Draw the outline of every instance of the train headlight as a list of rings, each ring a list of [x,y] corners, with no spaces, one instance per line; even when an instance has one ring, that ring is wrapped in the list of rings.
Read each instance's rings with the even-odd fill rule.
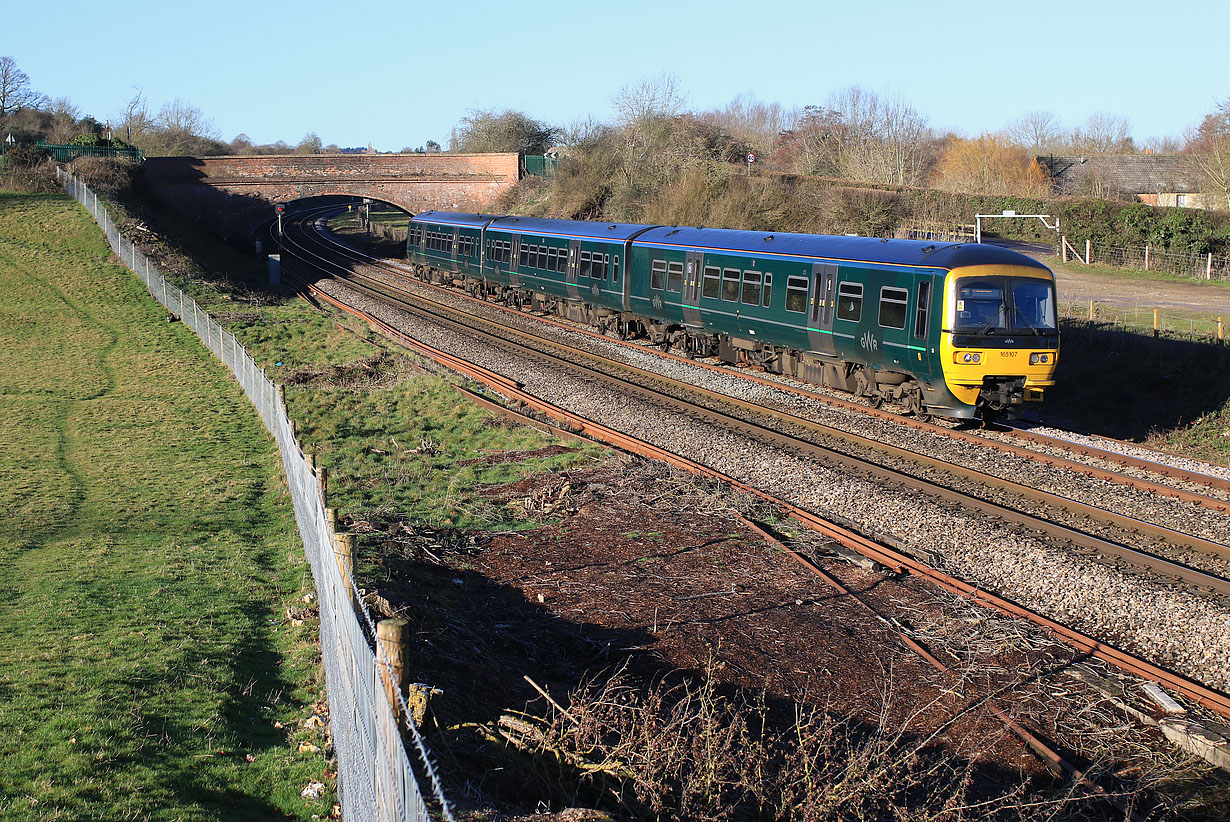
[[[1050,355],[1046,353],[1032,353],[1030,356],[1030,365],[1047,364],[1050,362]]]
[[[954,352],[954,363],[961,364],[979,364],[981,361],[981,352]]]

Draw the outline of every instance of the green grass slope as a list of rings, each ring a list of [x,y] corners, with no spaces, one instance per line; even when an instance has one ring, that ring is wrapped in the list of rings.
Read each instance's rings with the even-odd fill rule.
[[[226,819],[309,818],[332,810],[332,794],[315,801],[301,798],[302,787],[326,773],[322,753],[299,751],[318,731],[303,729],[320,689],[312,619],[295,626],[288,616],[310,584],[274,445],[236,385],[181,323],[168,323],[136,278],[114,262],[99,229],[76,203],[64,196],[0,194],[0,524],[6,537],[0,561],[0,812],[4,819]]]

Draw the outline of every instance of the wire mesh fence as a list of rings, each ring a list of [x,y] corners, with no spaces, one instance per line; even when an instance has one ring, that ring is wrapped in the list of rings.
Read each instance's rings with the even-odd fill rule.
[[[1089,264],[1152,271],[1199,280],[1230,280],[1230,257],[1216,256],[1210,253],[1187,253],[1160,251],[1149,245],[1139,246],[1115,246],[1090,243],[1074,246],[1064,237],[1061,251],[1065,262],[1071,260]]]
[[[376,624],[362,602],[355,581],[338,561],[338,542],[326,515],[319,476],[297,442],[278,387],[265,374],[237,340],[181,290],[170,283],[119,230],[95,193],[69,172],[57,170],[67,192],[83,204],[102,227],[114,252],[146,285],[153,297],[192,331],[229,368],[277,441],[293,500],[296,519],[317,591],[320,620],[320,640],[329,706],[331,736],[338,763],[338,792],[344,818],[355,820],[427,820],[431,818],[402,736],[404,730],[413,746],[421,775],[430,783],[440,816],[451,822],[453,818],[426,745],[411,721],[400,725],[395,716],[411,716],[403,694],[392,690],[399,709],[396,714],[384,683],[396,678],[385,657],[375,651]]]

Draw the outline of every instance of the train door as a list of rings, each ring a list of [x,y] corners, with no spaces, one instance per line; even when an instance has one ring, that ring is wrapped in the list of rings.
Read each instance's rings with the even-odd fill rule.
[[[935,374],[938,358],[938,346],[933,346],[931,342],[935,328],[934,324],[939,322],[939,302],[937,298],[935,276],[928,274],[920,274],[915,276],[914,293],[915,302],[910,322],[910,358],[911,370],[923,381],[929,380]]]
[[[566,275],[566,293],[571,300],[580,300],[580,290],[579,279],[581,271],[581,240],[571,240],[569,244],[569,254]],[[586,276],[590,273],[587,265]]]
[[[839,266],[832,263],[817,263],[812,266],[812,286],[807,325],[809,340],[812,350],[822,354],[835,355],[836,351],[833,333],[833,314],[836,295]]]
[[[508,275],[510,284],[514,287],[521,287],[520,266],[520,259],[521,239],[520,235],[513,235],[511,242],[511,247],[508,262]]]
[[[702,324],[700,308],[701,284],[703,268],[703,252],[688,251],[686,255],[682,300],[684,323],[689,326],[700,328]]]
[[[453,226],[451,233],[451,243],[449,247],[451,268],[449,269],[456,274],[459,270],[458,259],[459,235],[460,231],[459,227]]]

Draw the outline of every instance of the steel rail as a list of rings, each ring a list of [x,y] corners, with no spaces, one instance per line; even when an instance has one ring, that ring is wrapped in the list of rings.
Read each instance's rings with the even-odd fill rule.
[[[545,317],[534,317],[538,322],[640,351],[686,363],[808,398],[832,407],[867,415],[898,424],[1107,481],[1170,497],[1224,513],[1230,513],[1230,501],[1119,473],[1102,468],[998,441],[971,432],[940,425],[808,390],[795,385],[765,378],[730,368],[696,360],[629,341],[616,339],[580,326]],[[1033,434],[1022,439],[1154,473],[1193,484],[1230,492],[1230,481],[1203,473],[1191,471],[1089,446],[1066,447],[1064,440]],[[367,255],[335,240],[324,240],[332,243],[337,252],[396,276],[408,277],[405,270],[382,259]],[[441,286],[415,280],[416,285],[524,318],[523,312]],[[1007,429],[1015,434],[1018,429]]]
[[[341,310],[365,320],[374,328],[449,368],[472,378],[506,396],[591,437],[606,445],[668,463],[676,467],[713,478],[777,504],[782,501],[743,484],[731,477],[637,439],[600,425],[542,401],[525,392],[501,375],[424,344],[387,323],[350,306],[343,301],[308,285],[315,296]],[[1134,811],[1066,759],[1055,749],[1016,720],[993,699],[989,697],[982,702],[991,714],[1020,739],[1024,745],[1048,767],[1059,773],[1066,773],[1096,796],[1129,815],[1132,822],[1143,822],[1144,817]],[[783,551],[841,593],[851,597],[878,619],[882,619],[876,610],[828,574],[746,518],[738,514],[739,520],[753,532],[781,547]],[[539,424],[537,420],[501,405],[457,385],[458,391],[493,411],[533,424]],[[897,635],[904,644],[937,670],[949,672],[949,668],[904,631],[896,630]]]
[[[901,642],[941,673],[951,673],[951,669],[905,631],[883,616],[871,605],[809,559],[785,544],[769,531],[738,513],[738,518],[743,525],[762,539],[777,548],[842,595],[851,599],[898,636]],[[1061,773],[1067,773],[1098,796],[1121,811],[1129,813],[1132,820],[1143,820],[1141,816],[1130,809],[1096,782],[1085,772],[1066,760],[1056,748],[1048,744],[1005,711],[994,698],[989,696],[979,701],[1049,767]]]
[[[1045,531],[1054,539],[1124,561],[1191,586],[1230,596],[1230,580],[1195,568],[985,500],[977,499],[928,479],[919,478],[887,466],[796,437],[713,408],[705,408],[697,415],[690,400],[666,397],[638,382],[596,371],[605,378],[619,380],[624,392],[635,393],[651,404],[672,404],[678,412],[701,417],[728,429],[736,429],[772,445],[800,448],[823,460],[840,465],[845,470],[871,474],[882,482],[895,482],[966,508],[1025,528]],[[554,366],[569,369],[586,368],[574,360],[577,354],[685,393],[699,394],[711,402],[749,409],[755,414],[768,414],[919,464],[1021,494],[1046,504],[1109,521],[1118,527],[1149,534],[1177,544],[1223,557],[1228,554],[1225,546],[1091,506],[922,455],[747,402],[672,379],[589,352],[578,352],[564,345],[436,304],[410,306],[397,297],[404,305],[464,332],[472,332],[475,320],[514,336],[534,340],[534,346],[498,337],[525,356],[549,360]],[[368,278],[347,270],[352,285],[384,299],[390,298],[380,290],[392,286],[355,286],[352,277]],[[540,350],[543,344],[569,352],[564,356]],[[395,289],[404,297],[424,302],[423,298]],[[449,316],[450,312],[466,317],[464,322]]]
[[[462,360],[418,341],[387,323],[359,310],[313,286],[308,286],[316,297],[343,312],[359,318],[384,334],[504,395],[508,398],[563,424],[570,430],[644,457],[657,460],[697,475],[720,481],[733,488],[778,506],[792,518],[835,543],[873,560],[898,573],[908,573],[927,579],[942,588],[995,611],[1029,621],[1043,628],[1068,645],[1125,671],[1164,686],[1225,718],[1230,719],[1230,696],[1066,626],[1016,603],[944,573],[900,552],[877,543],[857,533],[709,467],[639,439],[594,422],[533,396],[503,376]]]

